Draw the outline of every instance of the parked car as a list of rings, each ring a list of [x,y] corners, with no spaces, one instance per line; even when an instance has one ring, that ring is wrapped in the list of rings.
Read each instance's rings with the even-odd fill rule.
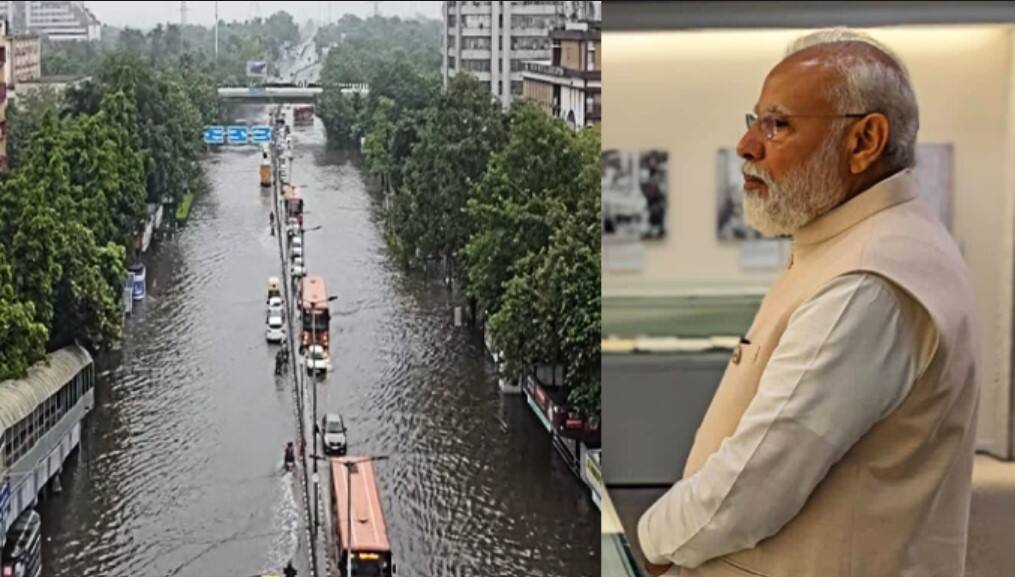
[[[341,415],[334,413],[327,413],[322,419],[321,429],[322,441],[325,453],[343,455],[347,453],[347,447],[346,428]]]
[[[293,259],[297,258],[301,258],[303,253],[303,248],[301,244],[296,244],[294,243],[290,249],[290,255]],[[299,238],[298,236],[293,238]]]
[[[282,298],[278,296],[273,296],[268,298],[267,309],[267,317],[277,316],[284,318],[284,302]]]
[[[280,343],[284,341],[286,333],[283,318],[280,316],[272,316],[268,318],[266,333],[266,341],[274,343]]]
[[[294,278],[299,278],[305,275],[306,273],[302,257],[300,256],[293,259],[291,266],[291,276]]]

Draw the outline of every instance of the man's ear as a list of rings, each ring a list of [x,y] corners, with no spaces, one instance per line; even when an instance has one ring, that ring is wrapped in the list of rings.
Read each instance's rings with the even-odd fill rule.
[[[890,131],[890,127],[887,117],[881,113],[871,113],[856,122],[849,132],[848,140],[849,146],[849,156],[850,172],[855,175],[864,172],[882,156]]]

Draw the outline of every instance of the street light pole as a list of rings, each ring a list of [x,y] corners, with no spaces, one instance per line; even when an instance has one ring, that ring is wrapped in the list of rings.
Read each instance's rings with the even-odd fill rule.
[[[347,460],[342,462],[346,470],[347,498],[347,514],[348,543],[344,543],[347,559],[345,577],[351,577],[352,573],[352,519],[353,515],[351,497],[351,476],[352,468],[357,464],[364,463],[370,461],[381,461],[390,458],[386,455],[378,455],[380,456],[366,457],[356,460]]]
[[[318,452],[317,415],[317,392],[316,377],[312,385],[312,416],[310,430],[312,437],[313,471],[314,488],[313,535],[316,541],[319,528],[319,479],[317,458]],[[317,325],[316,303],[311,303],[310,314],[312,338],[308,346],[303,348],[304,361],[303,380],[305,389],[306,364],[308,355],[312,355],[312,347],[317,345]],[[308,255],[304,232],[301,226],[300,235],[304,240],[302,251],[305,266]],[[308,230],[311,232],[322,229],[320,225]],[[303,316],[301,306],[301,325]]]

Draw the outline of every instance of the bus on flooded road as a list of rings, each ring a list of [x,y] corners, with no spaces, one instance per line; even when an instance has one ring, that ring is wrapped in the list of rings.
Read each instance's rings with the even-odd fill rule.
[[[286,213],[287,218],[295,218],[302,227],[303,221],[303,200],[298,188],[290,184],[285,184],[283,187],[283,194]]]
[[[361,456],[331,458],[331,488],[332,522],[336,527],[336,550],[340,576],[345,577],[391,577],[395,572],[381,504],[372,462]],[[351,553],[351,575],[346,574]],[[351,482],[347,484],[347,476],[351,477]],[[350,516],[352,520],[350,537]]]
[[[329,298],[323,277],[315,275],[303,277],[300,298],[302,336],[300,348],[301,353],[313,345],[318,345],[322,347],[325,357],[329,356],[330,336],[329,327],[330,321]]]

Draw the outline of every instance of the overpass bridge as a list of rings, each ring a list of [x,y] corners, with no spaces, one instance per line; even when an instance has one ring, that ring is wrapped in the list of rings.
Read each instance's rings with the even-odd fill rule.
[[[227,102],[271,104],[302,103],[314,103],[317,96],[324,90],[319,86],[312,85],[306,86],[285,85],[283,86],[224,87],[218,88],[219,100]],[[342,94],[358,93],[364,96],[370,92],[367,84],[344,84],[340,85]]]
[[[296,86],[278,86],[264,87],[257,86],[253,87],[221,87],[217,89],[220,101],[246,103],[278,104],[287,103],[313,103],[318,95],[322,92],[322,88],[315,86],[300,87]]]

